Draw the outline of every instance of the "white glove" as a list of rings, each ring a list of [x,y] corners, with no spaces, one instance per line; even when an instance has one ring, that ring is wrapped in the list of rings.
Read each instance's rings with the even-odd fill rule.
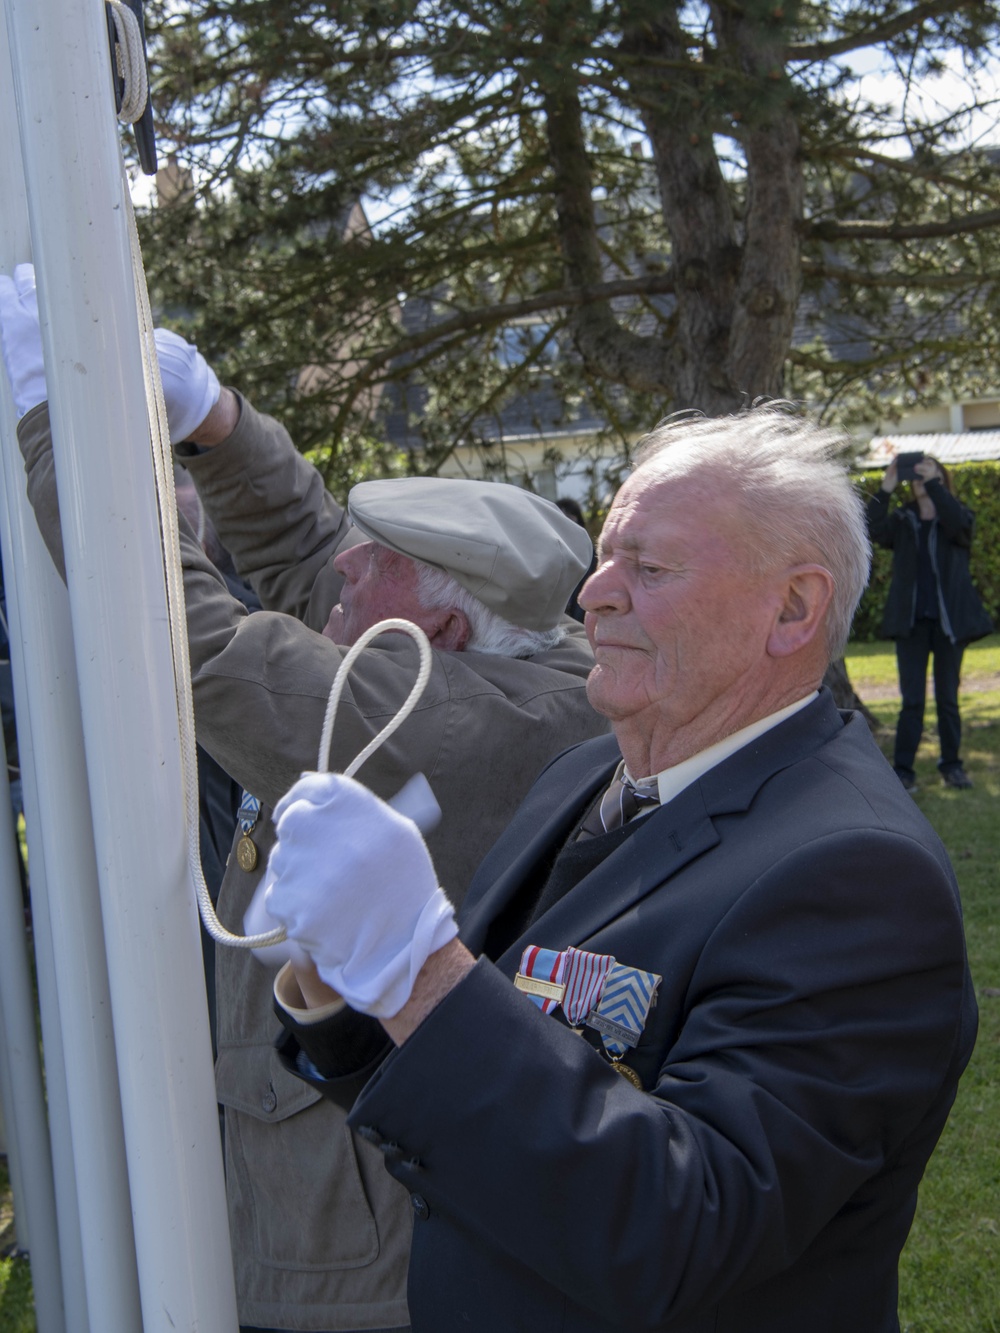
[[[176,444],[186,440],[205,419],[220,397],[220,384],[214,372],[194,345],[167,329],[155,328],[154,337],[168,419],[168,424],[171,443]]]
[[[457,935],[454,909],[438,882],[426,845],[412,820],[398,814],[355,780],[336,774],[307,773],[290,790],[273,811],[278,840],[268,859],[266,910],[312,958],[324,982],[340,993],[352,1008],[382,1018],[394,1017],[410,997],[415,980],[426,959]]]
[[[409,779],[395,796],[388,801],[389,807],[413,821],[422,834],[430,833],[440,823],[442,812],[424,773],[416,773]],[[273,932],[280,924],[268,914],[265,902],[269,881],[266,875],[259,881],[243,919],[243,931],[246,936],[263,935]],[[290,961],[297,966],[308,960],[308,956],[300,946],[287,939],[281,943],[258,947],[251,950],[254,957],[265,966],[281,966]]]
[[[34,270],[31,264],[16,265],[13,279],[0,274],[0,334],[2,338],[4,362],[11,385],[18,416],[22,416],[47,397]],[[169,330],[155,329],[154,334],[164,391],[171,442],[177,443],[187,438],[201,423],[218,400],[220,393],[219,380],[196,348]]]
[[[46,399],[47,395],[34,270],[30,263],[15,266],[14,279],[0,274],[0,332],[2,336],[3,358],[13,393],[15,408],[19,418]]]

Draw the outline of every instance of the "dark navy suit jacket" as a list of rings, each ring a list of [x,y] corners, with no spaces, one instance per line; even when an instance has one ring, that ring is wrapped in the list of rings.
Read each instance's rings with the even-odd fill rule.
[[[840,715],[826,694],[737,753],[654,813],[617,850],[532,924],[505,954],[476,968],[368,1081],[351,1114],[352,1126],[383,1148],[388,1168],[414,1195],[415,1226],[409,1297],[414,1333],[566,1333],[650,1329],[687,1333],[881,1333],[896,1329],[896,1264],[913,1215],[918,1181],[946,1118],[974,1041],[976,1020],[956,883],[944,849],[878,751],[860,715]],[[557,949],[574,945],[663,976],[659,997],[630,1061],[643,1080],[637,1091],[558,1016],[544,1015],[510,984],[527,943]],[[568,835],[620,758],[612,737],[579,745],[549,765],[474,880],[462,911],[462,939],[479,953],[491,923]]]

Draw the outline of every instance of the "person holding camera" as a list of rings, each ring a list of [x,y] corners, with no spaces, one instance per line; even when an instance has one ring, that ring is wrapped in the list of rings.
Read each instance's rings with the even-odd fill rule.
[[[928,658],[933,657],[934,690],[940,742],[939,768],[945,785],[962,790],[973,785],[960,757],[961,727],[958,694],[962,658],[966,644],[992,632],[993,624],[973,584],[969,569],[969,556],[975,521],[974,513],[956,498],[948,472],[938,460],[920,453],[902,454],[887,468],[879,490],[868,502],[868,521],[871,540],[893,552],[892,573],[880,633],[895,640],[902,705],[896,729],[893,766],[905,789],[917,791],[914,763],[923,730]],[[890,509],[891,495],[900,481],[910,481],[912,500]]]

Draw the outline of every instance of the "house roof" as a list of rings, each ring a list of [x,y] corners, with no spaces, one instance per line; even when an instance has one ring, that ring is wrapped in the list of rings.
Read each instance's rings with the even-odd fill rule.
[[[931,433],[883,435],[873,437],[861,461],[864,466],[886,467],[898,454],[911,451],[919,451],[930,455],[945,464],[1000,459],[1000,431],[973,431],[956,434],[935,434]]]

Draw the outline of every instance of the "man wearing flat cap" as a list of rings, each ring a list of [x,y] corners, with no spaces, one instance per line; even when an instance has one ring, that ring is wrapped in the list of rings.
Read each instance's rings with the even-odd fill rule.
[[[560,750],[608,729],[586,699],[585,680],[594,660],[578,627],[561,613],[592,554],[588,536],[553,505],[512,485],[422,478],[366,482],[353,488],[345,514],[278,424],[219,383],[200,355],[176,336],[156,331],[172,439],[227,550],[265,608],[248,617],[182,523],[181,545],[198,740],[247,791],[218,904],[223,924],[239,933],[273,841],[269,811],[304,770],[315,769],[328,693],[347,646],[379,620],[399,615],[420,625],[434,647],[431,678],[412,715],[360,770],[360,781],[389,799],[417,772],[425,774],[443,814],[428,840],[451,896],[460,901],[479,861],[502,831],[536,775]],[[408,1194],[382,1170],[382,1153],[347,1130],[344,1114],[282,1068],[272,1048],[279,1026],[270,1009],[274,970],[244,950],[217,950],[218,1096],[224,1106],[227,1185],[241,1325],[272,1330],[378,1330],[408,1325],[405,1284],[412,1220]],[[47,543],[61,569],[61,544],[33,282],[20,270],[15,281],[0,278],[4,357],[15,393],[30,496]],[[363,651],[347,682],[332,739],[331,768],[343,769],[398,711],[417,676],[418,654],[409,636],[390,632]]]

